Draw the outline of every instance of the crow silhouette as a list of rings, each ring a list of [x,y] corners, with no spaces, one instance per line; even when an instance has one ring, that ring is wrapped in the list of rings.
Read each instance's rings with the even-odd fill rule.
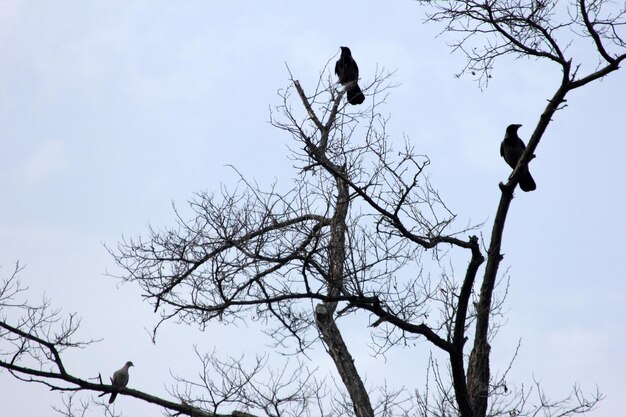
[[[510,165],[514,170],[526,147],[524,143],[518,136],[517,131],[522,125],[518,124],[512,124],[507,127],[505,135],[500,147],[500,153],[509,166]],[[520,177],[519,184],[522,191],[528,192],[536,189],[536,184],[530,173],[527,165],[521,168],[522,171]]]
[[[365,99],[363,93],[358,85],[359,70],[349,48],[342,46],[341,49],[341,55],[335,66],[335,72],[338,77],[341,84],[345,86],[347,94],[347,99],[350,104],[355,105],[363,103]]]

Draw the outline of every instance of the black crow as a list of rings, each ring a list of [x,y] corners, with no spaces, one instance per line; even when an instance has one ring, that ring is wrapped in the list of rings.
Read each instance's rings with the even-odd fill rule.
[[[341,55],[335,66],[335,72],[338,77],[341,84],[345,86],[347,93],[347,99],[350,104],[355,105],[363,103],[365,98],[358,84],[359,71],[356,63],[352,57],[350,49],[347,47],[341,46]]]
[[[514,170],[526,147],[524,143],[518,136],[517,131],[522,125],[518,124],[512,124],[507,127],[505,136],[500,148],[500,153],[509,166],[510,165]],[[536,184],[529,171],[528,166],[524,166],[521,173],[519,183],[521,190],[527,192],[532,191],[536,189]]]

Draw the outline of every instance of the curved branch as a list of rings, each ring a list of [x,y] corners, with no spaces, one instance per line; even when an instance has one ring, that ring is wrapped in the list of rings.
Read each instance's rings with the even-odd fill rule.
[[[531,56],[542,57],[547,58],[564,66],[566,62],[562,54],[558,45],[545,29],[531,22],[526,19],[525,22],[535,29],[540,28],[540,32],[544,35],[545,40],[554,48],[556,48],[557,55],[529,47],[524,44],[517,38],[504,29],[499,23],[500,19],[497,19],[493,14],[492,6],[485,5],[489,18],[486,22],[493,26],[496,30],[499,33],[507,40],[518,48],[524,53]]]
[[[619,69],[620,63],[626,59],[626,54],[615,57],[612,62],[599,70],[586,76],[573,81],[570,83],[569,88],[572,90],[583,86],[593,81],[600,79],[613,72]]]
[[[154,396],[135,389],[123,388],[111,385],[93,383],[66,373],[46,372],[28,368],[5,362],[0,360],[0,367],[7,369],[10,373],[15,373],[62,382],[65,382],[73,386],[67,386],[53,385],[40,380],[33,380],[33,382],[43,383],[59,391],[73,391],[86,390],[104,393],[117,393],[123,395],[127,395],[165,408],[183,415],[203,417],[236,417],[240,413],[235,412],[230,414],[219,414],[213,413],[185,404],[177,403]]]
[[[615,58],[611,57],[606,50],[600,37],[597,31],[595,30],[594,25],[589,18],[585,0],[580,0],[580,12],[584,23],[587,30],[589,34],[592,38],[595,44],[598,51],[605,60],[611,65],[615,65]]]

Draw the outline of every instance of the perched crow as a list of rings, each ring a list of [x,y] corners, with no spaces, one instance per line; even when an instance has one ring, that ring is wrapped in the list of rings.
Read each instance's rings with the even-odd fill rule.
[[[517,124],[512,124],[507,127],[505,136],[500,148],[500,153],[509,166],[510,165],[514,170],[526,147],[522,140],[518,137],[517,130],[523,125]],[[524,166],[521,173],[519,183],[521,189],[526,192],[536,190],[536,184],[529,171],[528,166]]]
[[[347,93],[347,99],[350,104],[355,105],[363,103],[365,98],[358,84],[359,71],[356,63],[352,57],[350,48],[341,46],[341,55],[335,66],[335,72],[338,77],[341,84],[345,86]]]

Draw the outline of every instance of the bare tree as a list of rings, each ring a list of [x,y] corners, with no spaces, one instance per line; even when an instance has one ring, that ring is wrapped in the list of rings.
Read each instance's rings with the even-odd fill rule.
[[[149,237],[124,240],[111,252],[123,272],[119,278],[139,285],[161,319],[155,328],[168,319],[202,327],[215,319],[227,324],[250,319],[262,321],[277,348],[301,355],[321,341],[342,382],[333,387],[301,363],[271,371],[262,357],[246,368],[238,357],[223,361],[198,351],[201,368],[198,379],[176,378],[179,383],[171,392],[174,402],[141,392],[77,378],[66,371],[61,360],[62,349],[85,346],[71,340],[79,323],[72,317],[62,323],[46,302],[38,307],[12,302],[20,291],[14,274],[6,281],[0,296],[0,307],[24,312],[13,326],[4,315],[0,324],[2,345],[0,365],[22,380],[44,383],[53,390],[119,392],[163,407],[174,415],[354,415],[359,417],[403,415],[483,417],[505,415],[572,415],[592,410],[602,397],[598,392],[586,396],[575,386],[569,398],[551,402],[539,387],[509,389],[506,383],[507,370],[496,375],[490,367],[490,350],[502,299],[495,297],[505,221],[522,168],[531,161],[554,114],[565,106],[567,94],[615,71],[626,57],[626,47],[622,35],[626,12],[611,2],[578,0],[567,4],[555,1],[428,1],[429,21],[442,24],[456,38],[452,47],[466,54],[467,64],[462,72],[471,72],[483,86],[488,82],[495,60],[505,56],[535,58],[557,66],[563,74],[534,130],[526,150],[507,182],[500,184],[501,196],[485,254],[476,233],[483,225],[457,225],[456,217],[427,178],[428,158],[418,154],[408,141],[400,151],[392,149],[381,107],[391,90],[388,76],[379,72],[365,89],[369,105],[361,107],[346,106],[341,89],[326,70],[310,93],[293,76],[270,120],[275,127],[291,135],[295,177],[289,187],[277,183],[267,189],[240,176],[239,189],[199,194],[189,203],[193,216],[178,214],[175,228],[150,231]],[[413,339],[424,339],[447,357],[445,365],[431,357],[426,373],[430,379],[424,391],[414,393],[404,388],[367,387],[338,324],[360,312],[368,315],[374,352],[382,354]],[[461,277],[439,269],[437,280],[423,270],[438,265],[446,254],[464,257],[467,266]],[[574,53],[592,44],[597,63],[578,62]]]
[[[435,10],[429,17],[430,21],[445,23],[445,30],[461,37],[452,45],[465,53],[468,62],[465,69],[479,74],[479,80],[484,83],[489,79],[491,70],[496,59],[508,55],[546,60],[560,69],[562,76],[560,84],[550,99],[533,132],[527,148],[506,185],[501,185],[502,194],[493,224],[489,245],[487,262],[478,302],[474,342],[470,356],[467,379],[469,407],[460,406],[461,415],[483,416],[487,414],[488,400],[490,396],[489,336],[492,296],[502,255],[500,250],[506,217],[521,170],[533,157],[539,143],[556,112],[563,107],[568,93],[599,79],[618,69],[620,64],[626,57],[626,45],[623,35],[626,10],[613,2],[577,0],[568,3],[553,1],[486,0],[482,1],[446,1],[433,3]],[[594,64],[579,61],[568,53],[570,49],[576,51],[579,40],[586,41],[592,40],[597,56],[597,66],[591,70],[583,71]]]

